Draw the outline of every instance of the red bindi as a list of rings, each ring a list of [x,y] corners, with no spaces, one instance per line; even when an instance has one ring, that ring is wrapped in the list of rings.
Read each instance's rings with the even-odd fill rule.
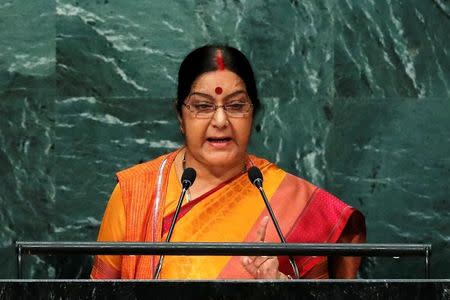
[[[223,89],[220,87],[216,87],[215,89],[215,93],[219,95],[223,92]]]

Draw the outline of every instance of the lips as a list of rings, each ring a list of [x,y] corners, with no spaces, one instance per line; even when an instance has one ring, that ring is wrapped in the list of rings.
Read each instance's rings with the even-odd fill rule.
[[[220,149],[227,149],[231,144],[232,138],[230,137],[209,137],[206,139],[208,144],[215,149],[219,150]]]
[[[232,140],[231,139],[230,137],[209,137],[208,139],[207,137],[207,141],[213,143],[226,143]]]

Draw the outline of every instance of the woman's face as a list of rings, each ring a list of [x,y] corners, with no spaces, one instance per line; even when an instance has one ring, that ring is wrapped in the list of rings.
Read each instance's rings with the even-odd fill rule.
[[[182,105],[181,124],[185,137],[187,150],[194,160],[208,168],[220,168],[224,167],[231,168],[245,165],[247,146],[250,138],[253,116],[252,109],[242,117],[230,117],[223,108],[218,108],[210,118],[199,118],[185,106]],[[189,96],[184,101],[185,105],[190,105],[207,102],[217,105],[229,105],[232,103],[251,103],[250,97],[248,97],[245,84],[239,76],[232,72],[227,70],[221,70],[204,73],[193,82]]]

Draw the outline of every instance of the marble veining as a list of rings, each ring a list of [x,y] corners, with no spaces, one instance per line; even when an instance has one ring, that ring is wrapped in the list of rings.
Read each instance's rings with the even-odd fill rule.
[[[358,208],[366,215],[369,242],[433,243],[432,277],[449,277],[449,213],[450,139],[447,134],[450,130],[450,62],[449,58],[450,4],[444,0],[422,1],[365,0],[251,1],[138,1],[35,0],[21,3],[9,1],[0,4],[0,43],[0,204],[0,248],[1,278],[15,277],[14,240],[71,240],[90,241],[95,239],[107,200],[116,182],[114,175],[118,170],[174,150],[183,144],[173,105],[175,97],[178,65],[190,49],[205,43],[228,43],[242,49],[253,62],[263,109],[254,121],[250,152],[266,157],[291,173],[301,176],[326,189]],[[90,257],[30,257],[25,260],[27,278],[88,278]],[[419,278],[423,276],[423,261],[419,259],[366,258],[360,276],[366,278]]]

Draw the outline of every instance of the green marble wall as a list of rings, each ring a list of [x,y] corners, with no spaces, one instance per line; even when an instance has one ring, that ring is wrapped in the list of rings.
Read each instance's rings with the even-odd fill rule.
[[[0,220],[0,278],[15,277],[14,240],[71,240],[90,241],[95,239],[107,199],[115,183],[115,171],[180,147],[182,143],[172,106],[176,87],[177,67],[189,50],[206,43],[225,42],[242,49],[250,57],[255,69],[264,109],[257,118],[250,151],[268,158],[284,168],[321,186],[363,211],[367,218],[368,240],[375,243],[433,243],[432,277],[441,278],[450,276],[450,205],[449,198],[450,156],[450,62],[449,58],[450,4],[445,0],[421,0],[399,1],[388,0],[224,1],[167,1],[57,0],[13,1],[1,0],[0,5]],[[26,260],[28,278],[82,278],[88,275],[90,259],[85,257],[31,257]],[[423,261],[416,259],[391,259],[367,258],[361,271],[363,278],[407,278],[423,276]]]

